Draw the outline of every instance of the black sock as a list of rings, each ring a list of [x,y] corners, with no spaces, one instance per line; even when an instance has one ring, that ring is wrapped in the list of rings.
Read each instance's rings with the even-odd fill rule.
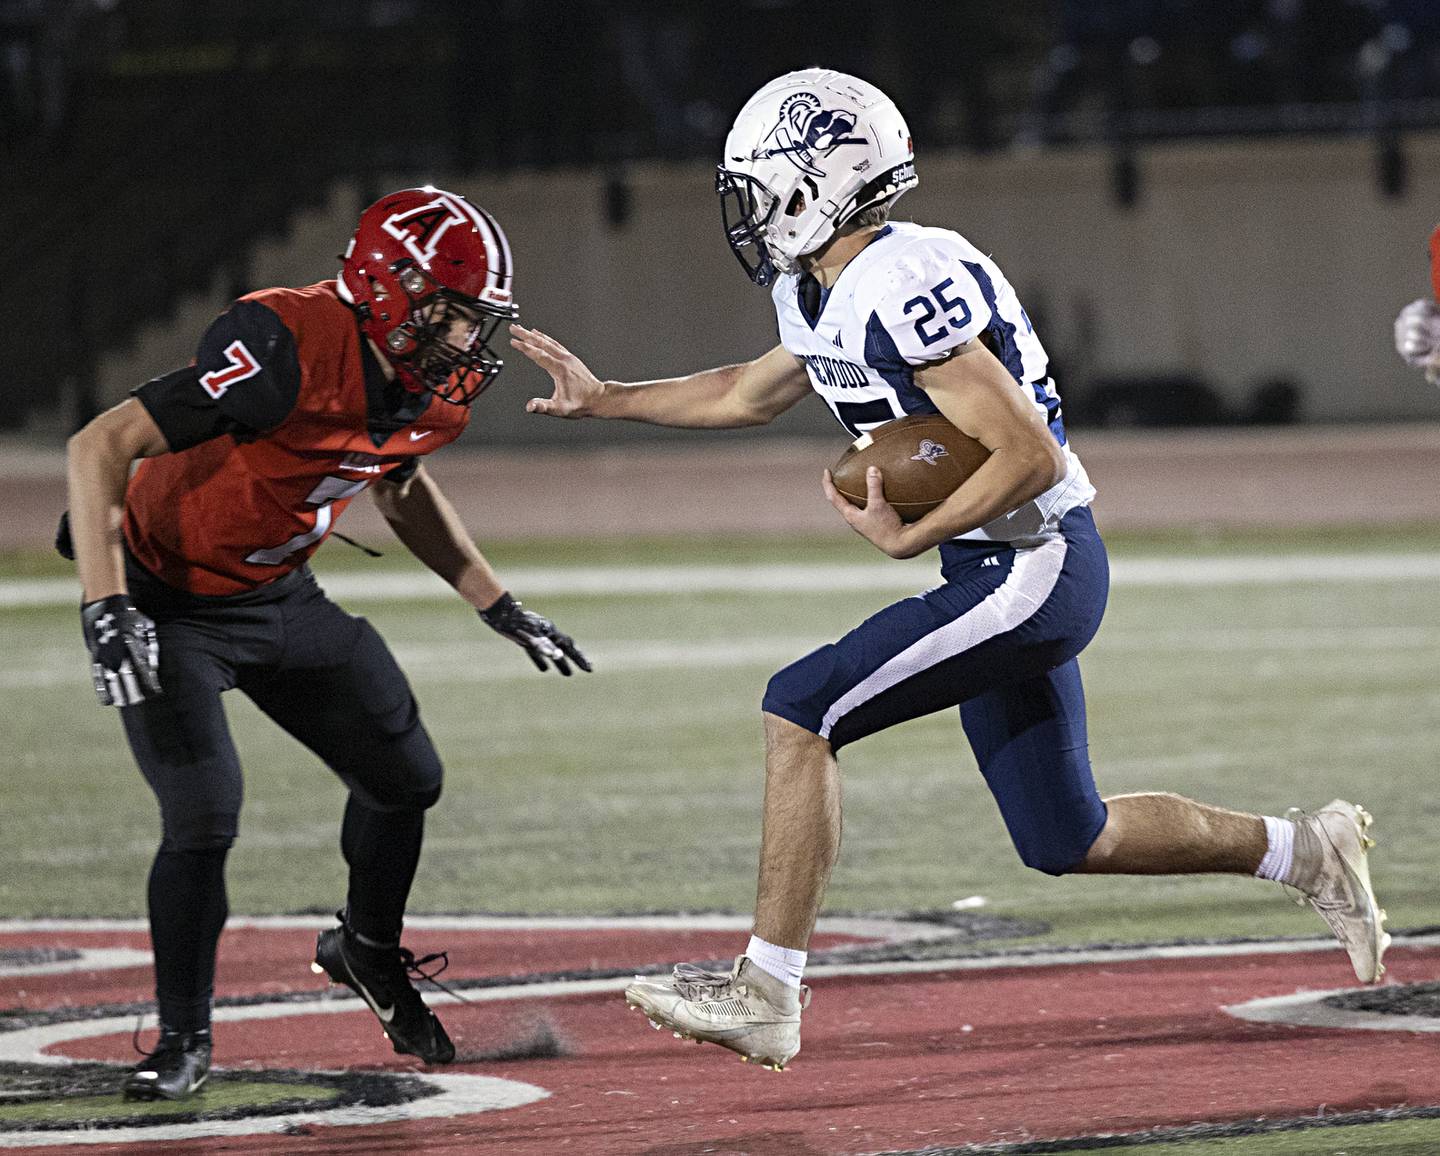
[[[198,850],[173,850],[162,847],[156,857],[149,877],[148,896],[152,945],[155,958],[156,995],[162,1031],[172,1033],[207,1031],[211,1024],[216,948],[228,911],[223,869],[229,848]]]
[[[417,867],[423,838],[424,810],[379,811],[362,804],[353,794],[347,803],[341,837],[342,852],[350,869],[346,919],[351,929],[374,946],[398,944],[407,900]]]

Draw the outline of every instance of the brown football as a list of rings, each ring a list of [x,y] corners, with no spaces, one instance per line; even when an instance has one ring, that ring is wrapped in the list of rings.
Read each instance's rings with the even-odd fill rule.
[[[944,500],[988,459],[990,451],[938,414],[916,414],[892,421],[865,433],[848,448],[832,468],[833,485],[853,504],[863,509],[867,502],[866,469],[876,465],[882,472],[884,494],[904,522],[915,522]]]

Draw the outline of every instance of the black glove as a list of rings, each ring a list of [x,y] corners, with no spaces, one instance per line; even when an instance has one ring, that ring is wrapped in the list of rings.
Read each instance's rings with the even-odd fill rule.
[[[92,672],[96,693],[101,705],[128,706],[161,693],[158,675],[158,644],[153,621],[135,608],[126,594],[119,594],[85,604],[81,608],[84,637],[92,658]]]
[[[569,661],[573,661],[582,671],[592,671],[591,664],[569,636],[561,632],[546,618],[525,608],[507,592],[487,609],[478,611],[479,616],[494,630],[522,647],[540,671],[547,670],[546,659],[550,660],[561,675],[571,676]]]

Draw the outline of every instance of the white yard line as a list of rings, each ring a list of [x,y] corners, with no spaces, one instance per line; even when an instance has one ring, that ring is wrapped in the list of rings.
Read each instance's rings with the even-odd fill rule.
[[[49,975],[79,971],[94,971],[133,968],[150,965],[152,958],[151,952],[127,948],[82,948],[77,958],[32,964],[0,963],[0,977]]]
[[[1106,630],[1095,644],[1096,651],[1152,653],[1160,649],[1175,653],[1188,651],[1259,655],[1383,652],[1427,654],[1440,647],[1440,629],[1425,627],[1345,627],[1328,625],[1304,630],[1232,628],[1144,631]],[[768,636],[689,641],[584,639],[585,649],[598,668],[609,674],[672,670],[716,670],[780,664],[797,659],[825,641],[821,636]],[[463,641],[430,643],[392,642],[391,648],[415,684],[457,681],[479,683],[531,681],[537,676],[528,664],[492,660],[489,636],[476,635]],[[0,672],[0,690],[21,690],[85,684],[86,669],[74,656],[79,643],[54,652],[30,653]]]
[[[1440,1032],[1440,1020],[1426,1016],[1387,1014],[1332,1007],[1323,1004],[1325,999],[1354,989],[1303,992],[1275,997],[1261,998],[1234,1005],[1224,1006],[1222,1010],[1237,1018],[1252,1022],[1285,1024],[1294,1026],[1385,1031]]]
[[[1186,651],[1262,655],[1378,652],[1427,654],[1440,647],[1440,628],[1413,625],[1404,627],[1349,627],[1330,624],[1303,629],[1288,628],[1208,627],[1202,630],[1163,628],[1157,631],[1105,629],[1094,648],[1108,652]],[[819,636],[771,635],[691,640],[622,639],[584,639],[586,654],[607,674],[696,669],[712,670],[784,663],[799,658],[826,640]],[[507,661],[492,663],[489,635],[474,635],[463,640],[428,643],[392,642],[392,649],[414,683],[450,682],[524,682],[537,676],[528,664]],[[79,643],[59,649],[27,653],[0,671],[0,690],[38,689],[83,684],[87,671],[75,656]]]
[[[529,597],[570,597],[685,594],[862,592],[924,589],[940,581],[934,558],[900,562],[779,564],[765,565],[695,565],[516,568],[506,572],[507,585]],[[1400,553],[1396,554],[1293,554],[1190,558],[1184,556],[1114,559],[1111,579],[1115,585],[1137,587],[1233,586],[1440,579],[1440,553]],[[410,601],[455,597],[441,579],[426,573],[382,571],[337,574],[322,579],[329,594],[341,601]],[[78,589],[74,578],[10,579],[0,581],[0,608],[63,606],[78,602]]]
[[[404,925],[411,930],[519,931],[749,931],[752,921],[749,915],[721,913],[590,916],[504,915],[441,915],[407,914]],[[941,923],[873,917],[824,916],[817,925],[817,932],[890,942],[923,939],[953,933],[954,929]],[[37,918],[0,920],[0,935],[17,934],[90,932],[103,933],[148,933],[149,923],[144,919]],[[226,921],[227,930],[319,930],[335,925],[334,918],[324,915],[269,915],[261,916],[232,916]]]

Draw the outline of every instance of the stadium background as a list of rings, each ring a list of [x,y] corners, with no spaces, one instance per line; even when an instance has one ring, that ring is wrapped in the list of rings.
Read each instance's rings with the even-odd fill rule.
[[[863,74],[893,93],[913,128],[922,183],[896,215],[959,228],[1011,275],[1055,361],[1069,428],[1101,491],[1096,510],[1117,558],[1113,607],[1085,665],[1101,789],[1169,789],[1264,811],[1355,793],[1381,823],[1375,878],[1397,928],[1440,924],[1433,877],[1440,558],[1440,394],[1394,356],[1389,324],[1399,306],[1427,291],[1425,239],[1440,214],[1440,10],[1422,0],[1307,0],[955,3],[599,2],[0,0],[0,296],[0,619],[7,645],[0,725],[12,768],[0,783],[0,916],[139,916],[156,816],[109,715],[90,701],[68,568],[45,549],[63,499],[63,437],[137,383],[188,359],[200,329],[240,291],[331,276],[359,207],[385,189],[429,180],[476,198],[503,221],[515,250],[521,316],[568,342],[606,377],[654,376],[742,359],[774,343],[773,313],[725,249],[710,175],[729,119],[749,92],[777,72],[818,62]],[[329,544],[316,570],[394,642],[448,763],[448,794],[434,817],[414,909],[578,914],[748,909],[759,830],[758,696],[769,671],[931,577],[924,567],[895,571],[842,526],[818,495],[817,474],[844,443],[819,404],[803,404],[769,430],[719,434],[540,420],[521,411],[545,379],[517,357],[434,470],[521,596],[551,613],[597,658],[593,680],[540,680],[389,548],[381,521],[357,504],[341,527],[388,551],[378,562]],[[1017,865],[951,716],[915,723],[847,751],[847,836],[829,908],[859,912],[935,910],[980,894],[989,912],[1049,926],[1022,945],[1311,935],[1319,925],[1246,880],[1044,880]],[[325,911],[342,886],[334,832],[342,793],[311,760],[237,700],[230,716],[247,763],[247,808],[231,871],[232,907],[248,914]]]

